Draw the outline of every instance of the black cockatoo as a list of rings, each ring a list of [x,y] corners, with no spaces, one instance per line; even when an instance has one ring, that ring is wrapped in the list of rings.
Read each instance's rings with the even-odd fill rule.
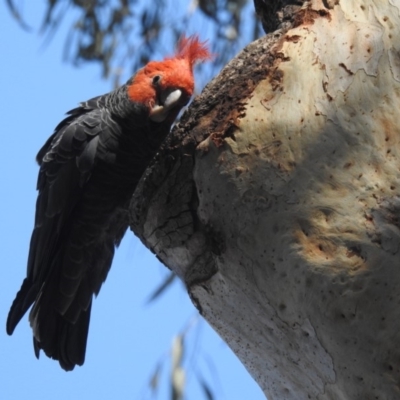
[[[194,90],[193,64],[211,58],[207,46],[195,36],[180,40],[175,56],[159,62],[150,62],[133,76],[126,84],[107,94],[88,100],[69,112],[40,150],[36,158],[40,168],[37,185],[38,193],[34,228],[31,239],[26,276],[9,312],[7,323],[7,333],[11,335],[24,314],[32,306],[29,317],[33,331],[35,353],[38,357],[41,349],[51,358],[58,360],[63,369],[68,370],[84,363],[87,338],[93,295],[97,295],[110,270],[115,248],[120,242],[128,226],[128,207],[130,199],[142,174],[164,140],[180,110],[189,102]]]

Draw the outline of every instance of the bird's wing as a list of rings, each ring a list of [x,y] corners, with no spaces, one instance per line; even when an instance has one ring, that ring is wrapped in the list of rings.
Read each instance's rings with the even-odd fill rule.
[[[27,275],[11,307],[7,322],[7,332],[11,334],[22,317],[35,300],[43,284],[50,273],[54,258],[64,234],[73,210],[80,200],[86,183],[89,178],[96,159],[96,153],[100,134],[108,129],[107,120],[102,114],[106,111],[90,106],[99,102],[94,99],[70,111],[68,116],[57,126],[54,133],[40,150],[37,157],[40,167],[37,186],[38,192],[34,230],[31,239],[27,270]]]

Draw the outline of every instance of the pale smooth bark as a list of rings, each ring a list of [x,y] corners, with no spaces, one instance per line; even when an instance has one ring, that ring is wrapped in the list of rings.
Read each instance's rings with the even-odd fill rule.
[[[132,229],[160,259],[186,282],[189,294],[201,313],[236,353],[270,400],[337,399],[341,400],[400,399],[400,0],[352,0],[330,1],[314,0],[294,8],[295,12],[283,28],[250,45],[211,82],[196,100],[172,134],[170,141],[147,172],[134,196],[131,209]]]

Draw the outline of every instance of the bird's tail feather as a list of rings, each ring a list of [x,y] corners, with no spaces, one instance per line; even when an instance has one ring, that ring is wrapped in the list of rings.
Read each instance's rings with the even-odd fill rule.
[[[69,371],[74,369],[75,365],[83,365],[85,358],[86,346],[90,319],[91,307],[91,301],[86,310],[81,311],[75,322],[71,322],[58,312],[54,306],[54,299],[51,293],[51,288],[47,288],[45,284],[41,292],[37,298],[35,304],[30,313],[29,319],[34,333],[34,348],[36,357],[39,358],[40,350],[43,350],[48,357],[59,361],[60,365],[64,370]]]
[[[25,278],[18,293],[17,294],[11,306],[8,316],[6,326],[6,330],[8,335],[12,335],[17,325],[29,308],[32,305],[36,298],[40,288],[35,284],[32,283],[31,279]]]

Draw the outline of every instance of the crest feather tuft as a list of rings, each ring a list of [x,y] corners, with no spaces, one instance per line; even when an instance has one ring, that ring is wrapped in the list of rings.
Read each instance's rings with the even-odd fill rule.
[[[198,61],[204,61],[208,60],[212,58],[212,54],[208,51],[207,41],[203,42],[200,41],[198,35],[192,35],[194,36],[186,37],[184,36],[180,39],[175,57],[179,59],[184,59],[188,61],[191,68]]]

